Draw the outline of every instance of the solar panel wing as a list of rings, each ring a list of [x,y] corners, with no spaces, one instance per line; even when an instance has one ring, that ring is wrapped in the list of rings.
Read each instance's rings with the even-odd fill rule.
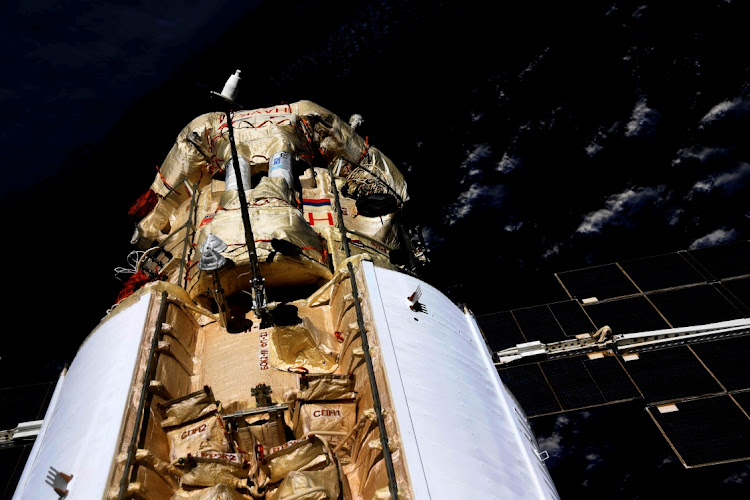
[[[566,338],[565,333],[552,312],[550,308],[546,305],[538,306],[520,309],[516,309],[512,311],[523,333],[524,337],[530,341],[537,340],[544,343],[548,343],[560,341]]]
[[[8,448],[0,448],[0,498],[5,499],[10,499],[17,485],[32,448],[31,443],[23,446]]]
[[[607,354],[600,358],[594,357],[586,361],[586,365],[587,369],[597,383],[606,401],[611,402],[636,399],[642,397],[625,370],[617,356]]]
[[[744,316],[712,285],[707,284],[666,291],[650,293],[648,297],[674,327],[698,325],[740,318]]]
[[[549,304],[549,307],[563,331],[565,336],[570,337],[574,337],[580,334],[592,333],[596,331],[596,328],[584,311],[580,303],[575,300],[568,301]]]
[[[680,402],[665,406],[648,409],[651,415],[657,423],[677,454],[686,466],[691,467],[746,459],[750,458],[750,420],[728,394],[695,400]]]
[[[526,342],[510,310],[503,312],[495,313],[478,316],[476,319],[486,339],[489,346],[492,351],[498,351]]]
[[[627,356],[624,366],[647,401],[654,403],[694,396],[699,396],[720,393],[722,389],[689,348],[684,345],[672,348],[641,352],[634,356]]]
[[[631,333],[669,328],[669,326],[659,314],[657,310],[642,296],[633,297],[598,303],[586,304],[584,308],[596,326],[600,328],[606,325],[610,326],[614,334],[620,334]]]
[[[538,363],[504,368],[499,368],[498,372],[503,382],[515,397],[525,412],[529,417],[558,412],[562,410]]]
[[[629,378],[617,359],[610,350],[589,355],[577,356],[552,360],[540,363],[543,371],[564,410],[570,410],[637,398],[640,394]]]
[[[731,396],[737,403],[745,412],[746,414],[750,415],[750,391],[743,392],[732,393]]]
[[[622,262],[620,264],[623,269],[643,292],[669,288],[707,281],[695,268],[684,259],[679,252],[657,256]]]
[[[593,297],[601,300],[634,294],[639,292],[632,283],[616,264],[605,265],[558,273],[558,277],[572,298],[582,300]]]
[[[542,368],[551,386],[564,410],[574,409],[598,405],[606,402],[601,390],[586,367],[584,361],[585,357],[578,356],[574,357],[558,359],[545,362],[541,364]]]
[[[744,308],[744,313],[750,313],[750,278],[738,278],[740,279],[723,280],[722,285],[733,297],[739,301]]]
[[[729,391],[745,389],[750,389],[750,368],[747,364],[750,360],[750,335],[724,339],[702,343],[691,344],[691,348],[725,388]]]
[[[16,427],[17,424],[22,422],[36,420],[44,418],[44,414],[54,389],[55,382],[45,382],[1,389],[0,390],[0,407],[4,409],[0,414],[0,429],[8,429]]]
[[[717,279],[723,279],[735,276],[740,276],[750,274],[750,241],[742,241],[734,243],[701,248],[688,251],[689,255],[713,275]]]

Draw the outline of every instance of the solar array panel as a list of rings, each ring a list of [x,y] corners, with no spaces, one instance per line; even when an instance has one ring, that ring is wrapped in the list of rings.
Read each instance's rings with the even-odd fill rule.
[[[604,326],[611,326],[614,335],[706,324],[750,316],[750,277],[738,277],[750,272],[750,241],[741,243],[668,254],[560,273],[556,275],[573,300],[508,311],[515,321],[502,326],[480,319],[480,323],[491,345],[501,345],[505,348],[515,345],[511,339],[521,342],[540,341],[544,343],[556,342],[587,333],[592,333]],[[725,281],[719,282],[713,281],[717,275]]]
[[[16,427],[17,423],[42,419],[50,400],[55,386],[55,382],[44,382],[39,383],[0,389],[0,407],[2,410],[0,413],[0,429],[10,429]]]
[[[560,273],[557,276],[567,291],[571,298],[582,300],[589,298],[594,298],[601,300],[638,293],[638,290],[629,279],[615,263]]]
[[[577,300],[568,301],[549,304],[550,309],[566,337],[574,337],[581,334],[589,334],[595,332],[596,328]]]
[[[635,399],[641,396],[623,368],[620,361],[612,351],[605,351],[591,356],[582,355],[510,367],[502,367],[498,369],[501,379],[514,395],[526,413],[530,417]]]
[[[750,415],[750,391],[744,391],[746,392],[733,393],[731,396],[739,406],[743,409],[746,414]]]
[[[514,310],[513,313],[525,337],[531,340],[538,340],[545,343],[559,341],[565,338],[564,332],[551,310],[547,305]]]
[[[688,251],[688,254],[713,276],[714,280],[720,280],[736,276],[750,275],[750,241],[742,241],[735,243],[702,248]]]
[[[10,499],[17,485],[32,448],[32,444],[28,444],[23,446],[8,448],[0,448],[0,498],[5,499]]]
[[[737,403],[728,394],[712,397],[675,403],[671,405],[648,409],[650,413],[684,464],[689,467],[706,465],[750,458],[750,420]]]
[[[637,294],[702,283],[724,280],[729,278],[750,275],[750,240],[742,242],[662,255],[557,273],[558,278],[570,297],[581,301],[594,297],[600,301]]]
[[[557,342],[571,338],[581,334],[591,334],[597,329],[577,300],[561,302],[477,316],[477,321],[492,351],[498,351],[522,343],[537,340],[546,343]]]
[[[673,327],[680,327],[705,324],[740,318],[744,315],[723,295],[714,286],[707,284],[649,294],[648,297]]]
[[[477,322],[483,333],[491,351],[499,351],[527,341],[521,332],[513,315],[510,311],[501,312],[483,315],[476,318]]]
[[[559,345],[551,351],[556,359],[525,358],[527,364],[498,366],[498,374],[530,417],[643,398],[654,421],[685,465],[691,467],[750,459],[750,337],[745,329],[721,336],[684,338],[682,345],[656,343],[660,339],[648,336],[637,352],[605,350],[584,355],[571,352],[565,357],[564,347],[582,348],[580,343]],[[568,301],[508,311],[501,316],[488,315],[477,318],[491,346],[510,347],[521,342],[540,341],[547,344],[589,334],[606,325],[616,335],[701,325],[750,317],[750,242],[744,242],[634,260],[557,274],[558,278],[572,299]]]
[[[589,304],[584,306],[587,313],[598,327],[610,326],[615,334],[622,334],[669,328],[669,326],[652,304],[644,296],[638,296],[618,300]]]
[[[679,253],[668,254],[634,260],[622,262],[621,267],[638,286],[642,292],[646,292],[704,282],[706,278]]]
[[[503,382],[516,398],[528,417],[559,412],[563,410],[538,363],[499,369],[498,371]]]
[[[692,344],[690,347],[703,363],[719,381],[726,390],[733,391],[750,388],[750,368],[747,364],[750,360],[750,336],[737,337],[702,343]]]
[[[37,420],[41,420],[44,416],[54,390],[55,382],[45,382],[0,389],[0,431],[15,428],[19,423]],[[0,449],[0,498],[10,498],[15,489],[31,450],[33,444],[26,444]]]
[[[750,278],[740,278],[722,281],[722,285],[734,300],[735,304],[742,310],[745,315],[750,315]]]
[[[648,402],[653,403],[678,399],[687,397],[721,393],[722,389],[713,376],[705,369],[696,355],[686,345],[671,348],[638,353],[637,357],[628,357],[629,361],[624,362],[625,368],[641,391]]]

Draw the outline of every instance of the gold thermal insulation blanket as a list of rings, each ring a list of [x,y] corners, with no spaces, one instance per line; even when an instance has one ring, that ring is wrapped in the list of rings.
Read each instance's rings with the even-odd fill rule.
[[[176,491],[170,500],[246,500],[252,497],[243,495],[226,484],[218,484],[211,487],[186,491],[182,489]]]
[[[319,400],[330,400],[353,399],[357,395],[354,391],[354,383],[353,376],[341,374],[312,374],[300,377],[299,399],[310,401]]]
[[[321,151],[330,162],[339,156],[349,162],[357,164],[369,155],[374,158],[370,163],[380,170],[391,188],[405,201],[408,199],[406,184],[403,176],[390,159],[372,147],[345,122],[329,110],[310,101],[300,101],[291,105],[292,111],[304,120],[302,126],[311,137],[312,142],[318,144]],[[306,130],[309,126],[313,130]]]
[[[225,484],[235,489],[245,487],[247,484],[245,480],[248,476],[249,470],[248,462],[242,463],[240,454],[202,453],[200,455],[212,455],[220,456],[220,458],[204,458],[200,456],[194,458],[186,465],[186,469],[180,479],[181,486],[202,487],[213,486],[219,484]]]
[[[222,411],[228,413],[256,407],[256,401],[250,391],[261,382],[272,388],[271,398],[274,403],[279,403],[284,393],[290,390],[296,390],[298,374],[273,369],[269,363],[269,348],[271,329],[256,330],[230,335],[216,323],[204,327],[200,355],[198,387],[209,384],[216,398],[222,402]]]
[[[336,367],[335,358],[321,349],[308,329],[301,325],[276,327],[271,331],[269,347],[269,363],[276,369],[287,371],[301,371],[307,373],[327,373],[333,371]]]
[[[194,457],[198,456],[200,452],[221,452],[226,453],[231,452],[230,442],[227,438],[223,423],[220,417],[214,413],[191,423],[167,430],[167,435],[170,447],[170,461],[174,464],[186,459],[190,455]]]
[[[335,464],[330,464],[321,470],[303,471],[296,471],[290,472],[275,491],[270,495],[269,500],[280,500],[291,497],[294,495],[302,495],[296,498],[307,500],[335,500],[339,498],[339,478],[337,468]]]
[[[338,445],[356,424],[356,404],[354,400],[346,401],[298,401],[295,406],[294,423],[295,436],[299,437],[310,434],[318,435],[327,441],[332,448]]]
[[[238,155],[249,163],[251,175],[266,171],[270,160],[275,153],[284,152],[307,161],[314,157],[313,153],[323,152],[324,162],[315,166],[326,168],[340,157],[346,161],[346,167],[337,175],[350,183],[357,193],[382,192],[393,194],[402,202],[408,201],[406,181],[390,159],[376,148],[372,147],[345,122],[328,110],[309,101],[301,101],[296,103],[233,113],[232,120]],[[157,195],[157,204],[138,224],[134,240],[144,249],[164,240],[170,233],[178,228],[191,199],[193,185],[203,197],[203,189],[211,183],[214,175],[224,171],[231,157],[227,119],[225,113],[208,113],[193,120],[181,131],[155,177],[150,189]],[[393,244],[395,233],[390,218],[357,218],[353,210],[344,215],[348,226],[363,232],[389,247]],[[269,189],[264,183],[286,184],[280,177],[274,177],[256,187],[259,191],[248,196],[249,204],[254,207],[286,204],[293,208],[294,202],[289,189]],[[221,206],[226,209],[232,201],[228,191],[222,198]],[[202,213],[197,225],[201,225],[209,214]],[[327,197],[331,193],[320,193]],[[317,260],[321,257],[310,256]]]
[[[197,391],[186,396],[161,403],[159,407],[164,418],[161,424],[163,428],[171,427],[184,424],[202,417],[218,410],[216,402],[210,389],[206,386],[203,390]]]
[[[329,463],[328,449],[324,442],[313,435],[302,439],[288,442],[281,446],[269,449],[263,448],[264,456],[260,463],[261,470],[265,473],[270,483],[275,483],[281,481],[291,472],[301,470],[309,470],[323,467]]]

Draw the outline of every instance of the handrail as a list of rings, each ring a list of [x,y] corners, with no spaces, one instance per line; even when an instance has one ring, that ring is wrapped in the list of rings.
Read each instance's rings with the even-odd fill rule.
[[[398,488],[383,415],[379,392],[376,381],[372,359],[359,298],[358,287],[351,262],[347,262],[347,267],[351,284],[353,298],[357,319],[358,327],[361,334],[362,347],[367,368],[369,381],[373,399],[373,405],[379,430],[388,479],[388,487],[393,500],[398,499]],[[343,217],[336,180],[330,167],[329,167],[332,189],[336,205],[337,216],[345,254],[347,259],[351,256],[346,228]],[[339,167],[343,160],[339,159]]]
[[[136,417],[130,442],[127,452],[127,457],[119,489],[118,500],[122,500],[127,490],[127,486],[130,482],[128,478],[137,449],[144,440],[148,425],[148,418],[143,418],[146,411],[146,402],[150,404],[152,396],[148,389],[151,381],[154,376],[156,369],[157,346],[162,332],[162,325],[166,317],[166,313],[168,305],[168,294],[165,290],[161,295],[161,301],[156,324],[150,348],[146,369],[144,374]],[[133,476],[137,473],[137,469],[133,468]]]

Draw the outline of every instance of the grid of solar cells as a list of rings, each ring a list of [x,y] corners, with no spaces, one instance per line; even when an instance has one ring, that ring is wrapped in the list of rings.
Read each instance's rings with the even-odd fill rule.
[[[0,498],[4,500],[12,498],[26,462],[31,452],[32,445],[28,444],[20,447],[8,448],[0,448]]]
[[[741,279],[726,280],[721,283],[731,294],[735,298],[744,306],[746,312],[750,312],[750,278],[739,278]]]
[[[575,337],[576,335],[594,332],[596,329],[582,308],[579,302],[575,300],[568,301],[549,304],[549,307],[567,337]]]
[[[498,351],[526,342],[510,310],[502,312],[478,316],[476,319],[486,339],[489,346],[492,351]]]
[[[564,410],[574,409],[602,404],[606,402],[601,390],[586,367],[584,360],[588,357],[578,357],[564,358],[541,363],[542,369],[547,376],[548,381]]]
[[[729,277],[750,274],[750,241],[744,241],[735,243],[691,250],[687,252],[717,279],[724,279]]]
[[[560,341],[566,339],[565,334],[549,307],[545,305],[521,309],[517,309],[512,311],[523,333],[524,337],[530,341],[536,340],[547,343]]]
[[[658,409],[650,409],[651,414],[655,418],[685,464],[689,466],[703,465],[718,462],[736,460],[750,457],[750,420],[728,395],[677,403],[678,411],[660,413]]]
[[[54,382],[45,382],[41,383],[0,389],[0,408],[2,408],[2,412],[0,412],[0,429],[8,429],[15,428],[18,423],[42,419],[54,389]]]
[[[644,296],[638,296],[629,298],[600,303],[586,304],[584,308],[597,327],[610,326],[614,334],[624,334],[669,328],[669,326]]]
[[[548,361],[541,363],[542,369],[546,376],[548,381],[564,410],[569,410],[637,398],[640,394],[630,380],[614,355],[606,355],[602,358],[592,359],[587,356],[579,356]]]
[[[722,392],[721,387],[699,361],[697,357],[685,346],[680,346],[671,348],[638,353],[639,359],[624,361],[624,366],[648,402],[654,403],[693,396],[700,396]]]
[[[515,397],[527,415],[529,417],[562,411],[538,364],[533,364],[497,369],[503,382]]]
[[[649,294],[648,297],[674,327],[691,326],[741,318],[742,314],[713,286],[707,284]]]
[[[595,297],[600,300],[634,294],[639,292],[615,263],[605,265],[560,273],[557,276],[573,298],[581,300],[591,297]]]
[[[748,415],[750,415],[750,391],[745,392],[740,392],[731,394],[732,398],[739,404]]]
[[[744,389],[750,389],[750,368],[747,364],[750,360],[750,335],[725,339],[702,343],[692,344],[691,347],[701,360],[728,391]]]
[[[678,253],[674,253],[628,261],[620,263],[621,267],[643,292],[669,288],[703,282],[707,280]]]
[[[589,359],[584,362],[587,369],[597,383],[602,394],[607,402],[621,401],[633,399],[641,397],[641,395],[630,379],[617,357],[613,355],[606,355],[602,358],[594,359]]]

